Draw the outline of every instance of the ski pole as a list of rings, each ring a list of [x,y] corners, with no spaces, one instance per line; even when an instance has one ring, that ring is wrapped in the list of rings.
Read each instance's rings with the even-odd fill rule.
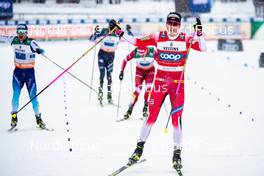
[[[92,67],[92,75],[90,84],[92,88],[93,82],[94,70],[95,65],[96,53],[96,48],[95,46],[94,53],[94,57]],[[91,100],[91,93],[92,89],[91,89],[89,93],[89,103]],[[97,92],[97,91],[96,90],[96,92]]]
[[[88,87],[90,90],[91,91],[95,91],[93,92],[99,93],[93,88],[91,88],[93,87],[89,85],[77,77],[70,72],[68,70],[67,73],[80,82],[84,85]],[[62,69],[63,70],[65,70],[65,68],[64,68],[52,60],[45,55],[43,53],[42,56],[54,64],[58,67]]]
[[[133,93],[134,84],[133,81],[133,75],[132,62],[130,62],[130,69],[131,83],[131,87]],[[128,49],[130,54],[130,49],[131,51],[130,46],[130,45],[128,42]]]
[[[165,103],[165,100],[163,104],[166,114],[166,115],[170,115],[169,114],[167,107]]]
[[[118,100],[117,111],[117,115],[116,113],[117,117],[116,117],[118,121],[119,113],[120,103],[121,89],[122,85],[122,81],[120,79],[119,91],[118,96]]]
[[[116,29],[116,28],[116,27],[112,29],[114,30],[112,30],[102,38],[98,41],[91,47],[85,52],[74,62],[60,74],[54,79],[45,87],[38,93],[34,96],[24,105],[17,111],[17,114],[21,111],[30,103],[43,92],[57,80],[63,75],[78,62],[88,53],[97,45],[102,41],[110,34]]]
[[[175,95],[172,103],[172,108],[170,114],[169,114],[165,129],[164,128],[164,133],[168,133],[168,126],[172,113],[173,108],[176,102],[176,101],[178,94],[179,90],[182,80],[183,76],[185,71],[186,65],[190,51],[192,44],[192,40],[191,38],[191,42],[187,51],[186,61],[185,61],[182,72],[181,71],[180,80],[179,78],[178,82]]]

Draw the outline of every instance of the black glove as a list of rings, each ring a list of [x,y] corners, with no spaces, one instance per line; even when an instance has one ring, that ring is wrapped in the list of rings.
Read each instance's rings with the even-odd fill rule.
[[[124,74],[123,71],[120,71],[119,78],[121,82],[123,79]]]
[[[121,30],[121,28],[119,24],[113,19],[112,18],[109,22],[109,26],[110,30],[114,29],[115,28]]]
[[[35,52],[38,54],[44,54],[44,50],[40,48],[37,48]]]
[[[193,25],[195,32],[197,32],[197,36],[201,36],[202,34],[202,26],[201,22],[199,18],[196,18],[196,24]]]

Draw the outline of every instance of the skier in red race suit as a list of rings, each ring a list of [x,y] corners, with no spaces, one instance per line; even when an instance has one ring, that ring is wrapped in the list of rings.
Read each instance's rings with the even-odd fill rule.
[[[135,83],[135,90],[132,95],[132,99],[129,105],[129,108],[124,116],[124,119],[128,119],[131,116],[134,106],[138,99],[138,97],[142,89],[142,85],[145,80],[145,83],[144,105],[142,112],[143,112],[143,117],[147,119],[148,113],[148,100],[151,89],[151,88],[155,74],[154,59],[157,53],[156,52],[154,47],[150,47],[142,46],[136,48],[126,56],[122,63],[122,67],[120,72],[119,79],[122,80],[123,78],[124,72],[127,62],[132,60],[132,59],[136,60],[136,64],[137,64],[136,68]]]
[[[169,95],[172,108],[171,114],[173,129],[173,137],[174,147],[172,163],[174,168],[178,170],[182,168],[181,160],[182,140],[182,115],[184,104],[184,68],[189,52],[189,47],[198,51],[206,51],[206,43],[202,31],[202,27],[200,19],[196,17],[196,23],[194,26],[195,31],[193,35],[187,35],[186,33],[180,32],[181,20],[181,15],[178,13],[172,12],[168,14],[166,24],[166,30],[151,34],[143,38],[132,38],[127,35],[122,36],[136,46],[145,46],[152,45],[156,46],[158,54],[157,63],[157,73],[154,81],[154,85],[151,92],[149,103],[149,115],[147,119],[143,124],[136,148],[134,152],[129,159],[129,164],[133,164],[139,160],[143,152],[144,145],[148,137],[152,127],[156,120],[166,96]],[[125,33],[119,28],[115,32],[121,36]],[[178,84],[180,89],[177,90]],[[118,27],[117,23],[115,27]]]

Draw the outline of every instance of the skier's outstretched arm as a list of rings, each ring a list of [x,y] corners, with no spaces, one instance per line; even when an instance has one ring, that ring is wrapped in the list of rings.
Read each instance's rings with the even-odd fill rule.
[[[14,38],[14,36],[10,36],[0,35],[0,42],[6,42],[11,44]]]
[[[138,47],[139,46],[147,46],[151,45],[156,46],[157,44],[158,34],[154,33],[143,37],[137,38],[133,36],[131,36],[125,33],[123,36],[124,39],[133,45]]]
[[[135,57],[135,49],[129,53],[123,61],[122,63],[121,70],[119,75],[119,79],[122,81],[124,76],[124,72],[127,62],[131,60]]]
[[[130,52],[123,61],[122,64],[121,71],[124,71],[126,66],[127,62],[133,59],[135,55],[135,50],[134,50]]]
[[[191,39],[192,41],[193,39],[192,44],[191,48],[198,51],[206,51],[207,49],[206,42],[204,36],[200,36],[194,35],[194,37],[192,36],[187,36],[187,44],[189,45],[191,41]]]
[[[32,52],[36,52],[38,54],[44,54],[44,49],[43,49],[40,47],[39,46],[35,40],[32,40],[30,44],[30,46],[32,50]]]
[[[118,36],[123,38],[130,43],[135,46],[147,46],[151,45],[155,46],[157,45],[158,35],[154,33],[141,38],[137,38],[126,33],[122,30],[120,26],[116,21],[112,21],[112,23],[111,25],[115,27],[113,32]]]
[[[194,25],[194,29],[195,31],[194,36],[188,36],[187,38],[187,42],[189,45],[191,39],[192,40],[193,40],[192,48],[199,51],[206,51],[207,49],[206,43],[203,32],[202,31],[202,26],[201,22],[199,18],[196,18],[196,24]]]
[[[94,29],[94,32],[89,38],[90,41],[96,41],[98,38],[103,36],[103,33],[105,29],[101,29],[103,30],[101,31],[100,32],[99,25],[96,25]]]

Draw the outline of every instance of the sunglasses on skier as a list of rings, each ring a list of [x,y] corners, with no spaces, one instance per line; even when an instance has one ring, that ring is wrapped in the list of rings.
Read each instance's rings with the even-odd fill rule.
[[[18,29],[20,30],[17,30],[17,34],[27,34],[27,30],[22,29]]]

